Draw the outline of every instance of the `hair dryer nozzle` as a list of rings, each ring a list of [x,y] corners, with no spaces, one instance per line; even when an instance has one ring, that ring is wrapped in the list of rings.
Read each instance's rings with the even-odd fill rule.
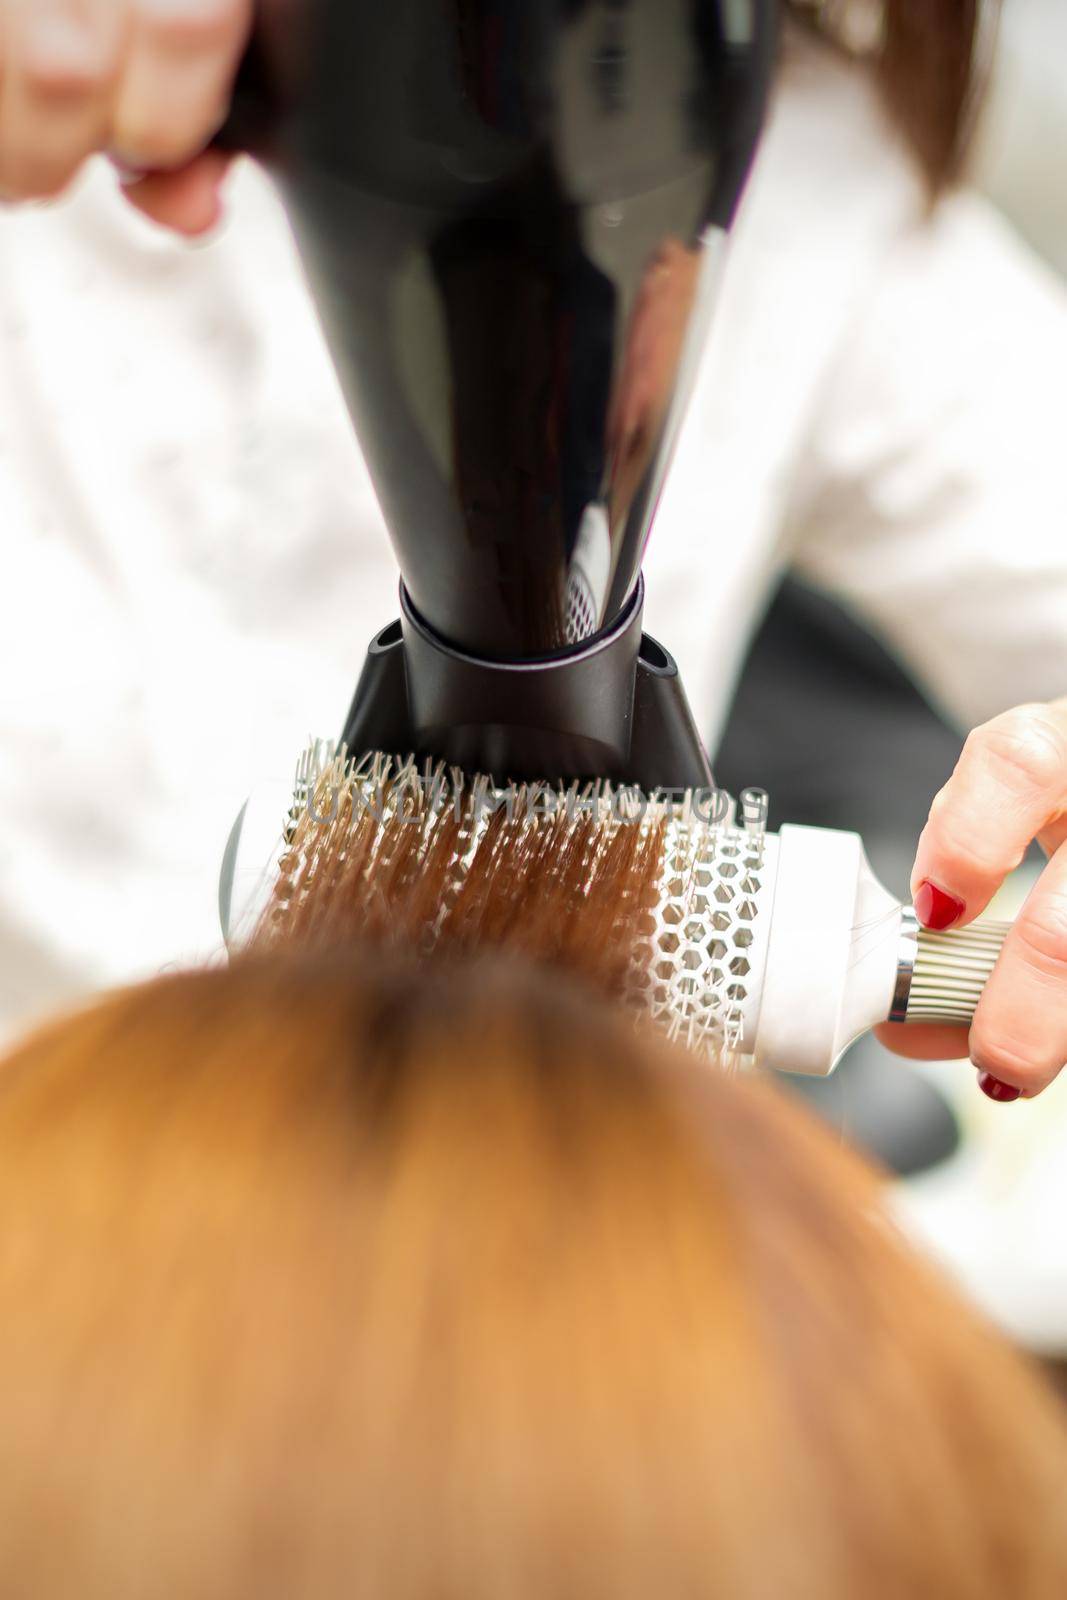
[[[711,789],[711,772],[672,657],[641,630],[643,588],[640,584],[616,628],[587,645],[537,660],[497,662],[457,650],[438,637],[402,590],[402,616],[373,639],[344,730],[343,743],[354,754],[381,749],[443,761],[502,783],[536,780],[565,784],[575,779],[603,779],[648,791]]]

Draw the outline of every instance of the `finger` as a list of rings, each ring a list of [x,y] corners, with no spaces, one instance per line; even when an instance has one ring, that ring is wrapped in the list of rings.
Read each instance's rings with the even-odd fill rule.
[[[111,96],[119,68],[125,31],[125,7],[114,0],[15,0],[4,10],[0,99],[0,185],[14,198],[37,198],[56,194],[69,182],[84,159],[101,146],[109,126]]]
[[[251,0],[136,0],[129,57],[115,111],[111,147],[128,164],[145,168],[178,168],[203,151],[223,122],[241,56],[251,25]]]
[[[945,1024],[921,1024],[883,1023],[874,1030],[879,1041],[895,1054],[907,1059],[925,1061],[949,1061],[966,1060],[970,1053],[967,1027]]]
[[[917,912],[925,925],[940,929],[971,920],[983,910],[1008,873],[1018,865],[1034,837],[1057,837],[1067,810],[1067,699],[1047,705],[1025,706],[1002,715],[976,729],[967,740],[953,776],[935,798],[919,844],[912,876],[912,893]]]
[[[127,198],[151,220],[191,238],[199,237],[216,227],[222,216],[222,187],[232,158],[210,151],[177,172],[153,174],[123,185]]]
[[[1067,817],[1062,816],[1055,819],[1038,833],[1037,839],[1047,856],[1053,855],[1067,840]]]
[[[1067,1060],[1067,845],[1054,854],[1009,932],[999,958],[977,1008],[970,1034],[970,1052],[973,1063],[1002,1082],[1034,1095],[1052,1083]]]

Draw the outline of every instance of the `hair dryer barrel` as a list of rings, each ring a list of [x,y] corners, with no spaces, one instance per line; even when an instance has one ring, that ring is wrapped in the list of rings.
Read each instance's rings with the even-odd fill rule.
[[[260,0],[256,37],[228,139],[258,145],[277,168],[335,362],[397,552],[413,611],[445,642],[484,657],[511,660],[553,655],[611,629],[631,601],[711,297],[719,238],[733,214],[758,139],[773,51],[775,0],[317,0]]]

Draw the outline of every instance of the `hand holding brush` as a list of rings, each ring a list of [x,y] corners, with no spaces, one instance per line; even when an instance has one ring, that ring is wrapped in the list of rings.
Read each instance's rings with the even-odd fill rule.
[[[1067,1058],[1067,697],[1046,705],[1021,706],[972,731],[953,776],[935,799],[920,842],[911,880],[916,914],[930,930],[980,928],[975,922],[1035,839],[1050,858],[1011,929],[970,1024],[880,1029],[881,1040],[898,1053],[921,1059],[949,1059],[968,1055],[979,1070],[981,1088],[995,1101],[1037,1096],[1057,1078]]]

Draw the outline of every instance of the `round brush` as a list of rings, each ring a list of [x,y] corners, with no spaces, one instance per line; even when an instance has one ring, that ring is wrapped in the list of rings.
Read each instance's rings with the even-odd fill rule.
[[[234,951],[258,939],[337,938],[352,932],[413,940],[426,950],[459,940],[532,947],[578,969],[614,940],[625,956],[622,989],[627,999],[689,1044],[731,1062],[743,1056],[792,1073],[827,1075],[855,1038],[883,1021],[969,1023],[1010,924],[985,920],[957,932],[931,933],[876,879],[856,833],[792,825],[768,832],[766,793],[747,789],[735,802],[716,789],[647,797],[636,789],[599,784],[498,786],[431,763],[395,762],[379,755],[358,762],[320,741],[301,757],[295,785],[263,785],[248,801],[233,829],[223,870],[220,905],[226,939]],[[524,862],[536,862],[537,933],[531,933],[529,909],[517,909]]]

